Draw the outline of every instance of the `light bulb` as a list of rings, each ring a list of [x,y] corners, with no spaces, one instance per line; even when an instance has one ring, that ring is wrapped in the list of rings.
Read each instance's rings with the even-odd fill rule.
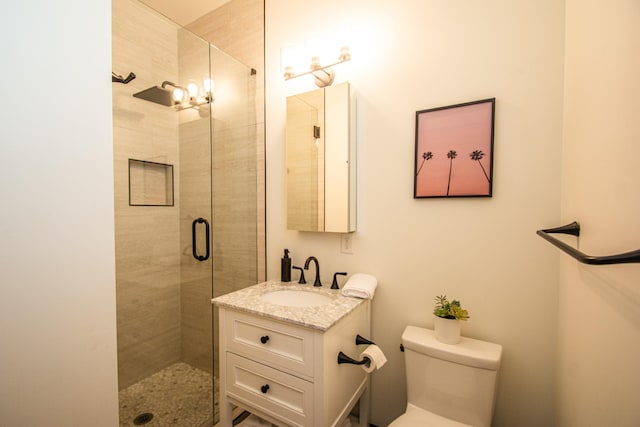
[[[351,59],[350,50],[349,52],[349,47],[345,46],[344,46],[340,48],[340,52],[339,59],[341,61],[347,61]]]
[[[183,102],[184,96],[184,92],[183,90],[179,88],[175,88],[173,92],[173,98],[176,103],[180,103]]]
[[[192,82],[187,85],[187,89],[190,98],[194,98],[198,96],[198,91],[199,89],[197,84]]]
[[[287,79],[292,78],[295,74],[293,66],[286,66],[285,69],[284,73],[285,79]]]
[[[310,69],[312,70],[316,70],[321,68],[322,66],[320,60],[321,59],[317,56],[313,56],[311,59]]]
[[[204,92],[208,94],[211,93],[214,87],[214,83],[212,79],[210,78],[205,78],[203,81]]]

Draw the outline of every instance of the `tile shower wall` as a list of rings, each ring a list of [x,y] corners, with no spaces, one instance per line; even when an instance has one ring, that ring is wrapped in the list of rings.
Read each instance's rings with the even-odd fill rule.
[[[113,11],[112,44],[113,68],[116,73],[126,75],[132,70],[138,77],[127,85],[113,85],[113,120],[116,252],[116,272],[119,387],[123,388],[157,371],[180,358],[180,259],[178,250],[180,234],[178,218],[180,201],[178,137],[178,117],[174,111],[163,106],[132,97],[133,93],[161,83],[165,80],[176,80],[178,75],[176,25],[160,18],[138,3],[128,0],[113,0],[112,5]],[[128,158],[172,164],[174,168],[175,207],[128,206]]]

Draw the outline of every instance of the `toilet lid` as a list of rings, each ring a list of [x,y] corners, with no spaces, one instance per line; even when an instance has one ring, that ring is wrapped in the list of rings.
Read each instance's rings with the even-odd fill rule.
[[[406,412],[391,423],[388,427],[418,427],[416,426],[425,427],[472,427],[467,424],[461,423],[441,416],[409,404]]]

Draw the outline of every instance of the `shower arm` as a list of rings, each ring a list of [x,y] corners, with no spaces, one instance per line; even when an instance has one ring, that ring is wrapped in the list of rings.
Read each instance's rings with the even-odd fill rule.
[[[161,86],[163,89],[167,87],[165,86],[171,86],[174,88],[184,91],[184,93],[188,93],[187,89],[170,81],[163,81],[162,85]]]

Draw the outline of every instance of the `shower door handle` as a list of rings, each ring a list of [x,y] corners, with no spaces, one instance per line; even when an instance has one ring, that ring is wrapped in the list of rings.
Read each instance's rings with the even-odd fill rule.
[[[208,259],[210,255],[210,228],[209,224],[207,220],[203,218],[196,218],[192,223],[192,253],[194,258],[199,261],[204,261]],[[197,246],[196,230],[197,224],[204,223],[205,225],[205,240],[206,246],[205,251],[205,255],[198,255]]]

